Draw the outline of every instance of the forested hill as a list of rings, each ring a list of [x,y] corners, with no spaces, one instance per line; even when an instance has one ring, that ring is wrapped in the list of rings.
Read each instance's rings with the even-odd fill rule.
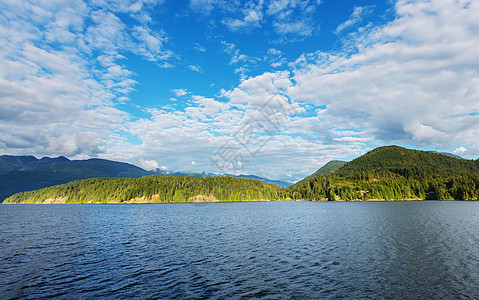
[[[479,193],[479,160],[469,160],[457,158],[434,152],[412,150],[396,146],[388,146],[377,148],[346,164],[333,173],[311,178],[296,184],[288,189],[289,196],[295,199],[364,200],[418,199],[478,199]]]
[[[341,168],[339,173],[345,175],[357,172],[373,173],[378,172],[382,173],[383,171],[391,172],[406,176],[413,175],[421,175],[426,172],[428,174],[445,175],[449,174],[460,175],[470,174],[479,172],[479,160],[468,160],[451,156],[436,152],[413,150],[408,149],[397,146],[386,146],[377,148],[356,159],[346,164]]]
[[[161,175],[152,175],[139,178],[93,178],[45,188],[40,190],[18,193],[6,199],[3,203],[147,203],[170,202],[202,202],[235,201],[276,200],[281,198],[283,190],[278,186],[251,179],[223,176],[199,178],[182,176],[177,177]]]

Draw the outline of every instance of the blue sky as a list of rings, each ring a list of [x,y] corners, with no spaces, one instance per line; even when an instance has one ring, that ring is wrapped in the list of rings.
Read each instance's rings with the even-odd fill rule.
[[[350,160],[377,146],[395,144],[417,149],[447,151],[471,158],[479,157],[479,19],[479,3],[472,1],[458,0],[410,1],[335,0],[307,1],[285,0],[230,1],[210,0],[122,0],[16,1],[3,0],[0,8],[0,154],[47,156],[63,155],[73,159],[96,157],[131,162],[147,169],[163,169],[254,174],[275,179],[296,181],[310,174],[331,159]]]

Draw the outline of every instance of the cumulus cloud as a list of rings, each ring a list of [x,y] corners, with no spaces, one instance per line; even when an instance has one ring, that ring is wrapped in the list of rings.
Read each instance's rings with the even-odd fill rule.
[[[471,3],[446,1],[422,2],[398,1],[395,8],[399,17],[380,28],[375,28],[357,35],[354,41],[355,49],[353,53],[340,53],[334,54],[319,52],[302,56],[294,65],[295,69],[293,80],[297,83],[288,89],[288,95],[295,99],[326,106],[326,113],[331,122],[338,124],[350,124],[367,130],[369,135],[378,140],[386,143],[395,142],[416,146],[432,146],[444,149],[450,148],[457,144],[477,144],[472,140],[478,129],[477,117],[468,114],[479,110],[478,70],[474,50],[479,44],[477,30],[479,23],[473,16],[479,13],[479,6]]]
[[[79,0],[67,1],[42,1],[6,2],[2,4],[2,16],[0,20],[0,65],[0,105],[2,109],[0,115],[0,146],[12,154],[60,155],[75,156],[90,155],[95,156],[105,151],[114,135],[113,131],[120,130],[128,115],[114,107],[118,103],[126,102],[137,83],[132,74],[122,63],[124,59],[122,53],[134,53],[149,61],[162,62],[169,58],[170,53],[165,47],[166,39],[163,32],[150,30],[145,24],[148,20],[143,9],[161,3],[161,1],[96,1],[92,3]],[[138,20],[136,25],[129,27],[123,22],[118,13],[128,14]]]
[[[139,166],[144,169],[147,170],[155,170],[159,168],[160,168],[158,163],[154,160],[150,160],[141,158],[139,161]],[[161,168],[162,170],[163,168],[163,167]]]

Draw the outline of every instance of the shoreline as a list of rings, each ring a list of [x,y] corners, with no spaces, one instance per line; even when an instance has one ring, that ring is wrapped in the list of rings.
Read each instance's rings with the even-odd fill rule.
[[[144,201],[140,202],[136,201],[116,202],[45,202],[27,203],[29,202],[16,203],[2,202],[1,204],[9,205],[22,204],[42,205],[55,204],[67,204],[88,204],[103,205],[121,204],[125,205],[136,204],[199,204],[222,203],[233,203],[256,202],[322,202],[418,202],[425,201],[423,202],[432,201],[459,201],[463,202],[472,201],[479,201],[479,200],[469,200],[447,199],[441,199],[443,200],[436,199],[432,200],[414,199],[388,200],[381,199],[359,200],[337,200],[333,201],[323,200],[296,200],[288,199],[282,200],[261,199],[257,199],[253,200],[231,201],[220,201],[222,200],[213,201],[193,202],[195,201],[172,202],[166,202]]]

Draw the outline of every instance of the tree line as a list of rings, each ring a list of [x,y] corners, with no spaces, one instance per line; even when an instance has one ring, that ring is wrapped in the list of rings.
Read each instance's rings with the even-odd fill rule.
[[[139,178],[94,178],[76,181],[39,190],[18,193],[6,199],[4,203],[41,203],[48,199],[65,198],[65,203],[120,203],[132,201],[147,202],[183,202],[203,200],[208,201],[242,201],[265,200],[278,200],[282,194],[282,189],[278,186],[257,180],[224,176],[199,178],[187,176],[152,175]],[[198,195],[205,196],[200,198],[194,199]]]

